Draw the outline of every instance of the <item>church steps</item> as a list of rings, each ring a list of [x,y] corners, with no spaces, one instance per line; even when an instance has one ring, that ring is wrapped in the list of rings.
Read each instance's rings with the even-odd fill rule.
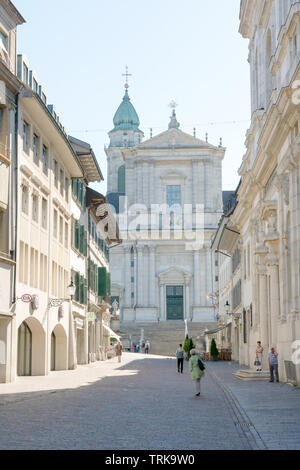
[[[176,350],[179,344],[184,342],[185,338],[185,326],[184,322],[161,322],[156,324],[146,323],[120,323],[120,334],[125,341],[132,337],[132,341],[137,342],[140,340],[142,328],[144,331],[144,339],[150,341],[151,347],[151,354],[174,356]],[[204,350],[204,333],[206,328],[211,329],[215,327],[216,323],[189,323],[188,328],[190,337],[192,337],[197,346]]]

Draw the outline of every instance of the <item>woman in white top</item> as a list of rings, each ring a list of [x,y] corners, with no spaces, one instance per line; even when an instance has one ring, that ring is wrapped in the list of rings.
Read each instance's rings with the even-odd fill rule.
[[[260,365],[257,370],[258,371],[262,371],[263,363],[263,351],[264,351],[260,341],[258,343],[257,341],[256,355],[256,359],[260,364]]]

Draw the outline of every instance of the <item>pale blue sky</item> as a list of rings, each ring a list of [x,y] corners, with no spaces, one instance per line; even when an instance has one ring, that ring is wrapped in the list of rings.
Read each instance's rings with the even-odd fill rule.
[[[124,73],[126,63],[133,76],[130,80],[130,97],[139,115],[141,123],[140,127],[149,139],[151,126],[155,135],[167,129],[170,113],[168,105],[173,98],[178,104],[177,116],[183,130],[191,134],[197,127],[197,136],[204,139],[207,131],[210,143],[218,145],[221,135],[227,152],[223,167],[223,189],[234,189],[240,179],[237,172],[245,152],[245,132],[249,126],[250,112],[250,88],[247,40],[243,39],[238,32],[240,0],[113,0],[52,0],[48,2],[37,0],[13,0],[16,6],[27,21],[18,31],[18,52],[26,54],[31,68],[37,72],[40,84],[45,86],[49,104],[54,104],[63,124],[71,135],[91,143],[106,179],[106,158],[103,148],[109,142],[107,132],[112,129],[113,116],[124,95]],[[106,181],[96,188],[106,193]]]

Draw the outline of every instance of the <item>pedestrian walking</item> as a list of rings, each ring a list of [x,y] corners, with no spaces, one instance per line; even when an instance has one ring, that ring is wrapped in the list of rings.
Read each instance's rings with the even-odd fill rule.
[[[190,369],[191,377],[195,384],[196,393],[195,397],[200,397],[201,387],[201,379],[204,377],[205,373],[204,371],[205,369],[204,365],[201,360],[197,354],[195,349],[194,349],[190,351],[190,353],[191,357],[189,361],[189,365]]]
[[[263,365],[263,352],[264,350],[260,341],[257,342],[256,355],[256,359],[255,364],[258,368],[257,367],[257,371],[262,371]]]
[[[120,341],[118,341],[116,348],[116,355],[118,358],[118,362],[121,363],[121,359],[122,355],[123,347]]]
[[[184,355],[184,350],[182,346],[182,344],[180,344],[176,351],[177,363],[178,373],[184,374],[183,373]]]
[[[271,352],[269,353],[269,357],[270,377],[270,383],[273,383],[274,381],[274,373],[275,371],[276,381],[277,382],[279,382],[278,360],[278,354],[275,350],[275,348],[271,348]]]
[[[135,352],[138,353],[140,352],[140,345],[138,344],[137,343]]]
[[[145,346],[145,354],[149,354],[150,348],[150,343],[147,339]]]

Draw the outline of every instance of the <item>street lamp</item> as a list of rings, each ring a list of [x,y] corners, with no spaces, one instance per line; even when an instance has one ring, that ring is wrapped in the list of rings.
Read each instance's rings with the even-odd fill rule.
[[[71,284],[67,287],[68,293],[72,301],[76,291],[76,286],[74,285],[73,280],[71,280]]]
[[[229,315],[230,305],[227,299],[225,306],[224,306],[226,310],[226,314]]]

